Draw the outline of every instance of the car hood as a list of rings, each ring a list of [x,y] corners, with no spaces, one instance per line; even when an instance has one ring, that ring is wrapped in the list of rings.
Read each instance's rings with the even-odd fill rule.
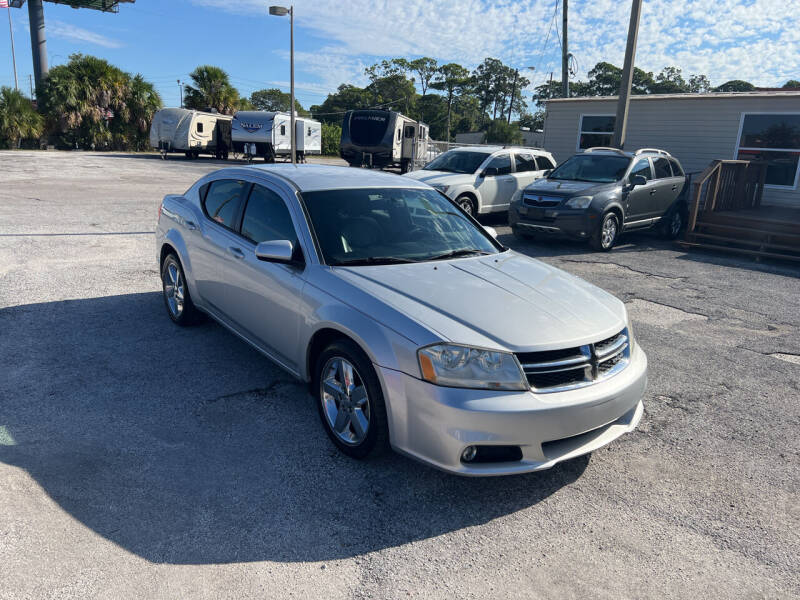
[[[572,275],[512,251],[496,255],[410,264],[339,268],[334,269],[337,276],[428,329],[438,338],[457,343],[516,351],[531,351],[570,347],[593,342],[615,334],[627,324],[626,310],[622,302],[604,291]],[[392,317],[371,312],[374,319],[381,321]]]
[[[427,183],[430,185],[436,184],[451,185],[457,185],[463,183],[474,183],[475,179],[475,174],[464,174],[441,171],[433,171],[419,170],[405,174],[406,177]]]
[[[571,181],[544,179],[539,179],[524,189],[524,193],[556,193],[559,195],[567,196],[593,188],[605,187],[608,184],[600,184],[593,182]]]

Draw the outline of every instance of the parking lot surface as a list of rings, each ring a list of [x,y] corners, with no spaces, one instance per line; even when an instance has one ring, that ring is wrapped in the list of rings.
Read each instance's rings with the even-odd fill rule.
[[[650,379],[641,426],[604,449],[544,472],[507,478],[467,479],[444,474],[395,454],[360,463],[340,455],[325,436],[308,390],[212,321],[183,330],[170,323],[162,302],[152,233],[162,195],[182,192],[200,176],[223,165],[212,160],[160,160],[153,155],[1,152],[0,163],[0,598],[644,598],[800,597],[800,401],[800,268],[684,251],[647,233],[628,235],[611,254],[598,254],[577,243],[517,241],[500,218],[489,219],[505,245],[581,276],[626,301],[637,338],[650,359]]]

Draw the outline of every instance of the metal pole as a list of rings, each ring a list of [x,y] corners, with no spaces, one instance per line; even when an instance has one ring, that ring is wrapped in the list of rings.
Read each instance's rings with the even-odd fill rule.
[[[569,79],[568,56],[568,0],[563,0],[562,21],[562,97],[567,98],[569,97]]]
[[[635,56],[642,0],[632,0],[632,4],[625,58],[617,106],[614,133],[611,146],[622,149],[625,143],[630,96],[634,67]]]
[[[48,66],[43,5],[41,0],[28,0],[28,6],[31,40],[34,69],[34,74],[37,91],[42,84],[48,73]]]
[[[7,7],[10,34],[11,46],[12,59],[14,75],[15,88],[18,92],[18,79],[16,63],[15,54],[15,49],[13,31],[12,21],[11,16],[10,7]]]
[[[507,124],[510,124],[511,117],[511,113],[513,109],[513,104],[514,98],[516,91],[516,84],[518,75],[518,71],[516,68],[512,86],[511,97],[507,118]]]
[[[182,108],[184,107],[183,94],[183,87],[181,82],[178,78],[177,82],[179,86],[180,94],[180,107]]]
[[[296,136],[295,113],[295,99],[294,76],[294,49],[293,26],[293,6],[291,6],[289,11],[290,15],[290,105],[291,147],[291,154],[292,164],[296,166]]]
[[[32,74],[29,74],[30,95],[30,96],[32,100],[34,96],[33,91],[33,78]]]

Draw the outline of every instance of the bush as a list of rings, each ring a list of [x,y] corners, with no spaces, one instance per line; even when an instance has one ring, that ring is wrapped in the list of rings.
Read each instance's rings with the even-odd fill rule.
[[[20,92],[4,85],[0,90],[0,147],[18,148],[22,139],[36,139],[42,135],[44,128],[44,119],[35,109],[30,100]]]
[[[326,123],[322,123],[322,154],[330,156],[338,156],[339,154],[342,130],[341,125]]]
[[[523,141],[522,135],[516,124],[509,124],[503,119],[497,119],[490,122],[486,129],[486,143],[493,144],[502,144],[506,145],[521,144]]]

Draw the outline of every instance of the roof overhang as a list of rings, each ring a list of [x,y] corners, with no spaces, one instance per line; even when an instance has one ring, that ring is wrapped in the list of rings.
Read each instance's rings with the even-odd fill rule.
[[[629,96],[631,101],[653,101],[669,99],[692,100],[699,100],[717,98],[729,98],[733,99],[754,98],[791,97],[795,97],[800,98],[800,91],[796,90],[787,90],[785,91],[764,91],[742,92],[716,93],[659,94],[637,94]],[[607,102],[611,101],[616,102],[619,96],[584,96],[586,97],[554,98],[545,100],[545,103],[596,102]]]

